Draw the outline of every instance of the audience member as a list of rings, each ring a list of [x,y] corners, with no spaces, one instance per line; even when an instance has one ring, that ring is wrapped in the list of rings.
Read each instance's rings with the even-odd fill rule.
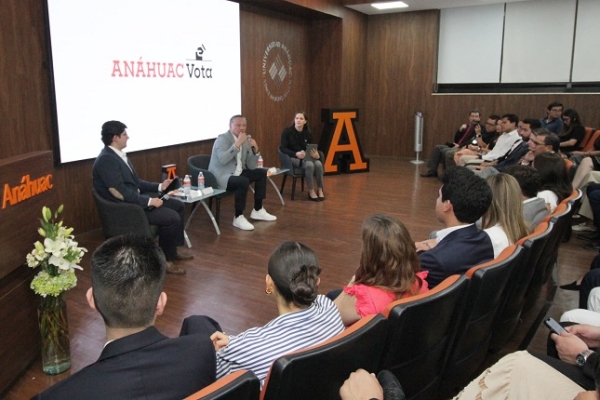
[[[235,215],[232,226],[242,230],[253,230],[254,226],[244,217],[243,213],[246,207],[247,192],[250,184],[255,182],[254,207],[250,215],[250,219],[266,221],[275,221],[277,218],[266,211],[263,206],[263,201],[266,197],[267,169],[257,168],[258,159],[260,155],[257,141],[246,134],[247,120],[243,115],[234,115],[229,122],[230,130],[218,136],[213,146],[209,169],[215,176],[220,188],[235,192]]]
[[[579,306],[580,308],[574,309],[567,311],[561,315],[560,322],[565,322],[579,324],[585,324],[600,327],[600,287],[596,286],[589,293],[587,297],[587,304],[585,304],[585,308],[581,308],[581,303]],[[594,273],[594,275],[598,275],[599,270]],[[580,303],[581,301],[581,292],[580,294]]]
[[[441,163],[444,170],[446,167],[446,158],[445,153],[451,150],[453,154],[463,146],[469,144],[476,134],[475,127],[480,125],[480,114],[479,110],[471,110],[468,118],[468,122],[461,125],[459,129],[454,136],[454,140],[452,143],[448,142],[442,145],[437,145],[433,150],[427,162],[428,171],[420,175],[423,177],[438,177],[438,167]]]
[[[435,212],[437,219],[444,224],[446,228],[436,232],[436,238],[416,243],[416,247],[420,254],[421,268],[429,272],[427,279],[430,288],[435,287],[450,275],[463,273],[473,266],[492,260],[494,256],[494,249],[489,235],[476,227],[475,222],[486,213],[492,201],[492,191],[486,181],[478,177],[471,171],[463,167],[456,167],[447,170],[442,177],[442,184],[436,201]]]
[[[577,111],[569,108],[564,111],[562,115],[563,124],[563,128],[559,135],[560,139],[560,148],[563,153],[569,153],[580,149],[580,144],[585,135],[585,128],[581,121]]]
[[[109,239],[93,253],[91,263],[91,286],[86,295],[89,306],[100,313],[104,321],[107,341],[98,361],[54,385],[38,395],[36,399],[167,399],[184,398],[215,381],[215,355],[213,346],[207,335],[189,334],[170,339],[161,334],[154,326],[156,318],[162,314],[167,302],[167,296],[162,290],[165,278],[166,264],[163,254],[150,238],[128,235]],[[204,317],[205,328],[220,329],[214,321]]]
[[[295,242],[284,242],[275,249],[268,262],[268,273],[266,277],[266,295],[274,294],[279,316],[262,327],[252,328],[238,335],[230,336],[218,331],[211,335],[217,354],[217,377],[219,378],[241,369],[247,369],[253,371],[263,384],[272,363],[275,359],[287,353],[312,346],[341,333],[344,328],[340,315],[334,303],[325,296],[317,294],[320,281],[319,277],[321,270],[316,254],[305,245]]]
[[[283,153],[289,156],[294,167],[302,167],[305,171],[305,176],[308,189],[308,196],[311,201],[322,201],[325,199],[323,189],[323,179],[324,171],[322,161],[319,152],[315,149],[309,154],[306,153],[307,145],[313,141],[312,135],[307,124],[307,117],[305,112],[301,111],[296,114],[292,125],[284,129],[281,135],[281,143],[280,148]],[[317,191],[316,193],[313,178],[316,178],[317,184]]]
[[[502,133],[502,129],[501,120],[499,116],[494,115],[489,117],[488,122],[495,117],[495,124],[493,133],[488,137],[488,141],[485,141],[481,138],[477,138],[477,144],[471,144],[457,152],[454,156],[454,164],[458,166],[464,166],[471,160],[479,159],[479,156],[489,153],[495,146],[498,139]]]
[[[394,375],[389,370],[381,370],[376,377],[374,373],[369,374],[365,369],[359,369],[350,374],[349,378],[344,383],[340,389],[339,393],[342,400],[405,400],[406,396],[400,384]]]
[[[563,129],[563,121],[561,118],[563,107],[561,103],[557,102],[553,102],[548,105],[547,110],[547,117],[540,119],[543,128],[545,128],[552,132],[556,134],[560,134]]]
[[[509,153],[513,146],[520,138],[520,137],[517,131],[517,127],[519,120],[518,116],[514,114],[503,114],[501,121],[501,127],[502,133],[498,139],[493,149],[486,154],[483,154],[477,159],[470,160],[467,165],[468,166],[473,169],[478,165],[488,166],[497,164],[498,160],[505,156]]]
[[[334,301],[340,312],[343,322],[347,327],[365,316],[382,312],[388,304],[397,299],[411,296],[428,290],[428,284],[424,279],[428,276],[426,271],[420,272],[420,262],[416,251],[414,242],[405,226],[399,221],[389,216],[383,215],[374,215],[366,220],[362,226],[362,245],[361,256],[358,267],[353,278]]]
[[[135,204],[143,209],[150,224],[159,226],[159,245],[169,262],[167,268],[167,273],[180,274],[185,274],[185,269],[176,266],[171,262],[191,260],[193,255],[177,250],[177,246],[182,246],[184,242],[184,204],[177,199],[159,198],[157,192],[161,194],[173,182],[170,178],[161,183],[153,183],[140,179],[123,149],[127,146],[129,138],[126,125],[118,121],[108,121],[102,125],[101,138],[105,146],[96,159],[93,166],[93,186],[99,196],[109,201],[116,202],[123,202]]]
[[[549,212],[552,213],[558,204],[572,193],[573,189],[569,179],[565,163],[560,155],[553,153],[543,153],[536,156],[534,160],[534,167],[540,174],[542,182],[542,189],[538,194],[539,197],[544,199]]]
[[[534,152],[534,156],[544,153],[558,153],[560,146],[560,138],[555,134],[551,132],[545,128],[537,128],[532,131],[532,136],[529,142],[530,150]]]
[[[583,388],[536,356],[532,355],[526,351],[519,351],[502,357],[497,363],[486,369],[477,377],[470,382],[453,400],[470,400],[474,399],[485,400],[509,400],[538,399],[551,400],[580,399]]]
[[[476,171],[483,179],[501,172],[504,172],[509,167],[513,165],[529,165],[533,162],[534,156],[534,152],[530,150],[529,143],[532,133],[532,129],[540,128],[540,122],[535,119],[525,119],[519,122],[517,131],[521,139],[515,142],[507,154],[499,159],[497,161],[493,166],[489,165],[488,166],[482,165],[476,167],[480,172]]]
[[[573,187],[576,189],[582,189],[585,185],[587,183],[588,173],[592,171],[600,171],[600,138],[597,138],[593,144],[593,150],[587,151],[572,151],[570,159],[576,163],[577,169],[573,179]]]
[[[516,179],[521,189],[523,213],[523,218],[528,224],[531,231],[535,229],[549,213],[546,207],[544,199],[536,197],[542,186],[540,175],[538,171],[529,166],[521,165],[516,165],[507,168],[505,172]]]
[[[492,149],[495,144],[495,141],[497,137],[496,127],[497,121],[501,118],[496,115],[490,115],[486,121],[484,129],[482,129],[481,123],[474,126],[475,136],[469,143],[465,143],[462,147],[449,151],[445,153],[445,162],[447,168],[457,166],[456,161],[456,154],[459,153],[467,154],[471,153],[475,155],[478,155],[482,148],[488,149],[488,151]],[[477,151],[471,151],[477,149]]]
[[[494,259],[507,247],[514,244],[520,239],[529,233],[527,225],[523,217],[522,204],[519,185],[516,179],[508,174],[501,173],[490,177],[486,180],[492,191],[492,202],[488,210],[483,217],[482,226],[485,232],[490,236],[494,249]]]

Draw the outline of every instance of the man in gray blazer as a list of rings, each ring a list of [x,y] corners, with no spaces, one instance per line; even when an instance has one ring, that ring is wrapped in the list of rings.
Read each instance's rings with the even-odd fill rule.
[[[244,230],[253,230],[254,226],[244,217],[243,213],[246,207],[246,198],[249,185],[255,181],[254,207],[250,215],[253,220],[274,221],[278,219],[266,211],[262,204],[266,196],[267,169],[257,168],[257,162],[260,155],[257,143],[246,134],[247,119],[241,115],[234,115],[230,120],[230,130],[218,136],[213,146],[209,169],[216,177],[219,188],[235,192],[235,216],[233,222],[234,227]]]

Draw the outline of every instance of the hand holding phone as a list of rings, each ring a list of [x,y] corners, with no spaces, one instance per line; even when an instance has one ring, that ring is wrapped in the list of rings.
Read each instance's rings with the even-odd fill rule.
[[[544,322],[544,323],[552,332],[557,334],[560,335],[567,332],[565,328],[560,325],[556,320],[551,317],[548,317]]]

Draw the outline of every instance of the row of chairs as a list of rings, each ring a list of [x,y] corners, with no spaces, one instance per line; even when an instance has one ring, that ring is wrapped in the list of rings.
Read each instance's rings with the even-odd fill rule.
[[[480,368],[489,350],[503,346],[513,334],[529,297],[539,293],[540,288],[547,283],[558,255],[557,251],[571,216],[571,203],[582,193],[574,192],[573,196],[561,203],[555,212],[539,225],[533,233],[503,251],[495,260],[471,268],[464,276],[453,275],[428,292],[391,303],[383,313],[362,319],[339,335],[319,345],[280,357],[273,363],[261,392],[258,380],[251,372],[242,371],[219,380],[212,385],[192,395],[187,399],[332,399],[339,398],[338,391],[349,374],[359,368],[374,372],[386,369],[396,375],[409,399],[428,399],[443,398],[463,386],[480,372]]]
[[[589,127],[585,127],[585,132],[584,136],[579,145],[580,149],[583,151],[589,151],[593,150],[594,144],[597,139],[600,138],[600,130],[596,130],[595,128]]]

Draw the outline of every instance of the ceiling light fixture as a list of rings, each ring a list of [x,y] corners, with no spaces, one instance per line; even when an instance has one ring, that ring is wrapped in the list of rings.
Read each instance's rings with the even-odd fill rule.
[[[380,10],[394,9],[397,8],[404,8],[409,7],[408,5],[401,1],[393,1],[395,2],[374,3],[371,4],[371,6]]]

